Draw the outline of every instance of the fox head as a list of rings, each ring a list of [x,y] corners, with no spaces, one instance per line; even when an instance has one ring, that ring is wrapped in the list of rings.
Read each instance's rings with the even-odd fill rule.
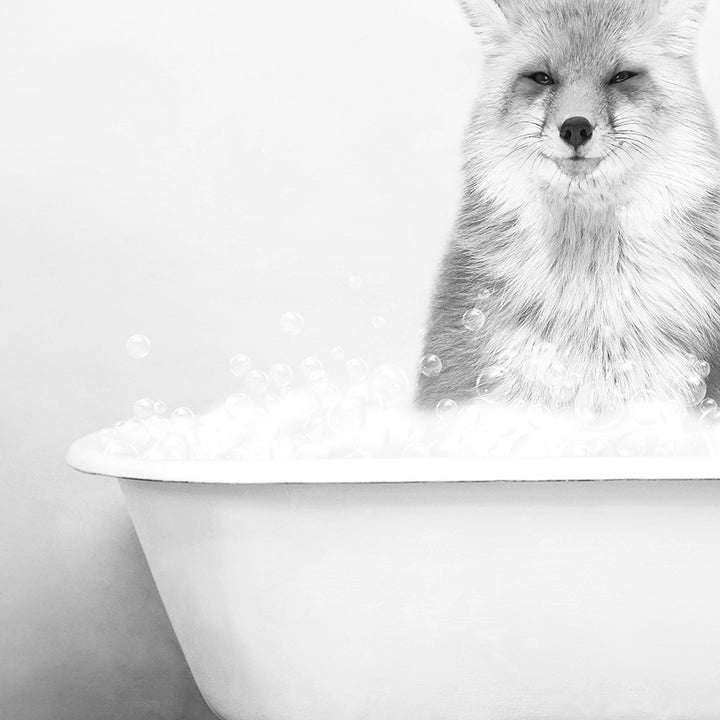
[[[476,182],[516,184],[527,181],[563,195],[613,193],[643,174],[647,176],[664,163],[665,172],[684,171],[717,152],[715,131],[708,117],[694,67],[693,55],[705,0],[460,0],[485,50],[486,68],[480,104],[471,129],[468,164]],[[668,165],[669,155],[677,161]]]

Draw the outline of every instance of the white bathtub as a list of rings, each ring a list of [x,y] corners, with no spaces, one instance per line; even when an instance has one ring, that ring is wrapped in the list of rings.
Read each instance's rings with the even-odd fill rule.
[[[266,463],[144,461],[103,455],[96,435],[73,445],[68,460],[77,470],[118,477],[136,529],[169,616],[201,693],[217,717],[228,720],[715,720],[720,718],[720,485],[718,459],[576,459],[564,461],[344,460]],[[617,482],[546,482],[542,480],[603,479]]]

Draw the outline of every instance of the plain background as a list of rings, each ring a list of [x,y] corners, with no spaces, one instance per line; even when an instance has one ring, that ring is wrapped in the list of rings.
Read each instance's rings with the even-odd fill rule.
[[[246,352],[260,367],[313,354],[326,358],[332,345],[342,345],[348,354],[412,365],[437,263],[453,220],[458,195],[461,138],[481,76],[478,46],[453,0],[276,1],[269,3],[185,0],[30,0],[5,4],[0,12],[0,192],[0,331],[1,435],[0,716],[14,720],[209,719],[181,656],[114,481],[77,475],[63,464],[71,440],[131,414],[132,402],[145,395],[201,410],[240,386],[226,366],[233,353]],[[720,34],[720,6],[711,6],[701,49],[702,78],[715,107],[720,107],[715,40]],[[297,339],[282,335],[277,319],[288,309],[303,313],[306,329]],[[148,334],[153,352],[143,361],[131,361],[124,349],[129,334]],[[348,288],[349,275],[364,278],[360,292]],[[376,314],[387,318],[381,331],[370,324]]]

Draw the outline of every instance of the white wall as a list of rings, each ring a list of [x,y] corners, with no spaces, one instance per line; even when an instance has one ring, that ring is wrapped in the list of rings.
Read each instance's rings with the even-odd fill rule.
[[[2,581],[0,585],[0,717],[40,720],[207,718],[169,627],[114,482],[75,474],[64,467],[64,450],[74,438],[130,414],[133,400],[147,395],[201,409],[236,387],[226,362],[234,352],[247,352],[261,365],[323,353],[337,343],[372,360],[413,361],[435,267],[452,222],[459,186],[459,143],[477,85],[479,52],[453,0],[372,0],[350,4],[333,0],[249,2],[171,0],[29,0],[4,5],[0,22],[0,191],[0,384],[3,404],[0,435]],[[704,37],[703,77],[717,107],[720,103],[713,38],[720,34],[720,8],[715,0]],[[136,331],[150,336],[154,350],[146,361],[131,361],[124,352],[125,339]],[[298,338],[287,338],[277,329],[278,316],[290,308],[303,313],[307,330]],[[345,283],[350,274],[361,274],[366,286],[356,294]],[[375,313],[388,318],[384,331],[370,328]]]

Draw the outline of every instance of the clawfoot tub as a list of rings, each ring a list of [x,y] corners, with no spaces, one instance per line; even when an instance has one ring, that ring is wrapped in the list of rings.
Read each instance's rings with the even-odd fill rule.
[[[720,488],[720,461],[711,458],[520,460],[337,460],[258,463],[144,460],[104,455],[97,434],[78,441],[70,450],[68,462],[80,471],[117,478],[163,601],[196,682],[213,713],[224,720],[624,720],[716,720],[720,715]]]

